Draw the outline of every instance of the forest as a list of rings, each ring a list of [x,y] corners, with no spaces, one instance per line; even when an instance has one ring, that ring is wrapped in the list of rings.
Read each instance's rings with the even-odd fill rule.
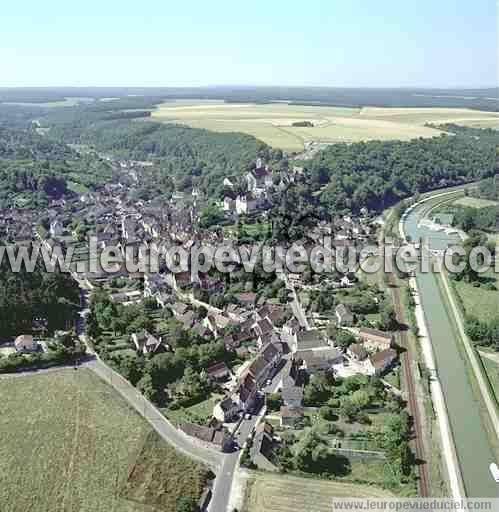
[[[493,176],[497,171],[497,155],[496,148],[499,141],[499,131],[494,138],[488,136],[488,129],[485,137],[471,137],[467,135],[444,135],[430,139],[417,139],[407,142],[398,141],[380,142],[375,141],[352,144],[334,144],[316,155],[314,159],[306,164],[310,172],[310,177],[320,191],[320,200],[332,215],[350,212],[357,212],[363,207],[376,211],[380,211],[406,197],[431,190],[479,180]]]
[[[41,268],[41,264],[32,272],[28,272],[23,269],[19,272],[12,272],[5,257],[0,266],[0,340],[19,335],[31,333],[36,319],[45,319],[47,323],[42,326],[50,332],[60,329],[66,329],[68,320],[72,318],[79,306],[79,292],[69,274],[59,272],[47,273]]]
[[[80,155],[74,151],[66,144],[38,134],[31,126],[23,129],[17,128],[7,128],[0,126],[0,208],[19,207],[39,208],[47,206],[50,200],[73,195],[71,187],[88,188],[92,189],[104,184],[112,178],[114,173],[110,165],[93,155]]]
[[[205,130],[174,125],[149,122],[135,122],[127,120],[103,121],[100,112],[93,117],[79,118],[70,123],[57,121],[50,131],[51,137],[55,140],[61,140],[67,143],[77,143],[89,145],[99,151],[110,152],[119,157],[138,160],[155,160],[163,176],[175,180],[177,189],[182,190],[197,186],[210,196],[219,193],[224,177],[234,174],[241,174],[247,171],[258,155],[268,158],[275,158],[281,156],[283,152],[273,150],[253,137],[237,133],[216,133]]]

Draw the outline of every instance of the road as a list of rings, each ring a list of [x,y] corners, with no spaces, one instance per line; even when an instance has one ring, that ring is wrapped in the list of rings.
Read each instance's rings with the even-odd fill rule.
[[[223,454],[213,449],[208,448],[201,443],[183,433],[174,427],[156,407],[150,402],[130,383],[100,360],[96,358],[91,362],[87,363],[86,366],[96,373],[99,377],[112,387],[154,428],[163,439],[188,456],[198,461],[208,465],[214,469],[218,469],[223,463]]]
[[[163,439],[188,456],[210,466],[216,474],[209,508],[209,512],[224,512],[228,510],[234,478],[239,468],[240,450],[226,454],[210,448],[194,438],[188,436],[174,427],[155,406],[144,397],[133,385],[99,359],[90,348],[84,333],[84,322],[81,318],[77,324],[78,333],[90,352],[96,357],[84,365],[91,369],[102,379],[114,388],[133,408],[147,420]],[[234,439],[238,446],[242,447],[266,411],[264,406],[258,414],[253,416],[249,419],[243,419],[234,435]],[[284,367],[285,361],[274,376],[270,385],[266,387],[263,391],[274,392],[277,388],[281,379],[281,373]],[[82,308],[87,308],[87,294],[82,292],[81,297]]]

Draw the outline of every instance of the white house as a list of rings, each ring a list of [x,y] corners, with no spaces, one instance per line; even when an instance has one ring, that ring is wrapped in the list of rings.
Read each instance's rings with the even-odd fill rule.
[[[63,224],[60,220],[56,219],[50,223],[50,233],[52,237],[61,236],[64,232],[64,228]]]
[[[253,211],[257,208],[257,201],[250,193],[245,195],[238,195],[236,198],[235,207],[237,215],[242,215],[247,214]]]
[[[32,335],[20,335],[15,339],[14,344],[17,352],[36,352],[38,349],[38,343],[34,339]]]

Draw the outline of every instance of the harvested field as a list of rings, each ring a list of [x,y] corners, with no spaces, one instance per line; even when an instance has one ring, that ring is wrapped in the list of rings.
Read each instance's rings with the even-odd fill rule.
[[[22,377],[2,377],[0,381],[2,412],[0,416],[0,481],[0,511],[5,512],[160,512],[175,512],[175,500],[183,493],[197,498],[206,473],[203,467],[180,454],[150,431],[150,426],[139,416],[111,389],[88,369],[59,371]]]
[[[248,491],[245,512],[295,512],[299,511],[314,512],[332,512],[332,498],[351,497],[363,498],[367,497],[376,498],[391,497],[391,494],[376,487],[330,481],[308,479],[291,476],[283,476],[267,474],[252,473]]]
[[[152,114],[153,119],[169,122],[179,123],[220,132],[243,132],[254,136],[274,147],[289,151],[301,151],[306,143],[315,142],[333,143],[338,142],[354,142],[368,140],[407,140],[419,137],[431,137],[441,134],[438,130],[424,125],[428,123],[438,124],[449,122],[468,125],[472,123],[499,123],[498,113],[476,111],[468,109],[424,108],[348,108],[323,106],[289,105],[285,103],[259,104],[236,104],[213,101],[191,101],[174,101],[161,104]],[[295,123],[304,121],[310,122],[314,126],[304,127],[291,126]]]

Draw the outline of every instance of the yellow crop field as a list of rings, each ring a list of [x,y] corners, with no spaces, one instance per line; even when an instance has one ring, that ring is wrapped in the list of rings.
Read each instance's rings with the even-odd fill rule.
[[[354,142],[370,140],[408,140],[420,137],[430,137],[439,135],[441,131],[424,125],[428,123],[437,124],[452,122],[473,126],[487,125],[492,126],[499,123],[499,114],[491,112],[483,112],[466,109],[424,108],[349,108],[322,106],[290,105],[286,103],[257,104],[245,103],[225,103],[221,101],[181,100],[161,104],[152,113],[152,119],[172,123],[179,123],[220,132],[243,132],[254,136],[274,147],[289,151],[301,151],[306,143],[315,142],[333,143],[338,142]],[[305,121],[309,122],[313,126],[299,127],[292,124]]]
[[[370,486],[321,480],[307,479],[290,476],[283,476],[271,474],[260,474],[254,473],[251,478],[248,488],[245,512],[294,512],[298,511],[317,512],[332,512],[332,498],[347,498],[351,497],[362,498],[380,498],[393,496],[389,492]]]

